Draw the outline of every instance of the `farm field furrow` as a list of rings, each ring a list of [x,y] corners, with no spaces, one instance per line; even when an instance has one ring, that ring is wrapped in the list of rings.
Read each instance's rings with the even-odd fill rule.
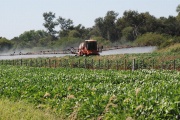
[[[123,119],[121,120],[130,119],[135,120],[148,119],[157,119],[176,120],[178,116],[180,117],[180,71],[160,70],[138,70],[134,71],[100,70],[94,70],[79,68],[44,68],[20,66],[2,65],[0,67],[0,99],[8,99],[12,101],[24,100],[32,104],[39,109],[44,109],[49,108],[58,115],[63,115],[65,119],[76,119],[80,120],[89,119]]]

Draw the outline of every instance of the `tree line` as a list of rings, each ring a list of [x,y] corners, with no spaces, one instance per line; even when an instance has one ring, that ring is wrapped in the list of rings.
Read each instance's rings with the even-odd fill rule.
[[[44,22],[43,25],[46,30],[39,30],[35,31],[35,30],[26,31],[17,37],[15,37],[10,41],[5,38],[0,37],[0,51],[9,49],[18,50],[27,49],[27,48],[31,49],[37,47],[56,48],[60,48],[60,47],[64,48],[70,46],[76,46],[82,41],[86,39],[97,39],[100,43],[105,44],[121,44],[134,43],[138,45],[154,45],[158,46],[163,47],[176,43],[180,42],[180,27],[180,5],[178,5],[176,9],[177,13],[177,16],[169,16],[168,18],[164,17],[157,18],[148,12],[142,13],[137,12],[139,11],[130,10],[124,11],[123,16],[118,18],[118,13],[114,11],[108,11],[104,17],[95,18],[93,27],[87,28],[80,24],[76,26],[73,24],[73,20],[64,18],[60,16],[56,17],[55,13],[51,12],[47,12],[43,13]]]

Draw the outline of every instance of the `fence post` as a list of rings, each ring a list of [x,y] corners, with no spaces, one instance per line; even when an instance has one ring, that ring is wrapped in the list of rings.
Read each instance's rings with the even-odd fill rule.
[[[29,61],[28,63],[29,60],[27,58],[26,64],[27,62],[27,66],[29,66]]]
[[[78,68],[80,68],[80,58],[78,61]]]
[[[161,61],[161,70],[163,70],[163,62],[165,61]]]
[[[51,60],[49,58],[49,66],[51,69]]]
[[[38,64],[37,58],[36,60],[36,67],[39,67]]]
[[[107,69],[109,69],[109,60],[107,60]]]
[[[69,64],[68,58],[66,61],[66,67],[70,67]]]
[[[135,69],[135,59],[133,59],[132,64],[132,71],[136,70]]]
[[[56,58],[54,62],[54,66],[56,69]]]
[[[85,68],[87,68],[87,62],[85,58]]]
[[[136,63],[136,70],[139,69],[139,62],[137,58]]]
[[[32,65],[32,61],[31,63],[32,59],[31,58],[29,62],[31,62],[29,64],[31,68]]]
[[[92,70],[93,68],[94,60],[92,59],[91,63],[92,65]]]
[[[118,70],[118,59],[116,62],[116,70]]]
[[[176,70],[176,62],[174,58],[173,65],[173,69]]]
[[[154,70],[154,68],[155,60],[153,58],[153,66],[152,66]]]
[[[20,61],[20,65],[22,66],[22,58]]]
[[[40,61],[40,67],[42,67],[42,58]]]
[[[100,58],[98,62],[99,66],[99,70],[101,66],[100,67],[101,62],[100,64]]]
[[[144,58],[142,61],[142,69],[144,69]]]
[[[128,69],[127,68],[126,65],[127,67],[127,62],[125,58],[124,63],[124,70]]]
[[[44,59],[44,65],[46,69],[46,59]]]
[[[24,59],[24,66],[27,66],[27,59]]]
[[[59,66],[62,67],[61,63],[62,63],[60,58],[59,62]]]

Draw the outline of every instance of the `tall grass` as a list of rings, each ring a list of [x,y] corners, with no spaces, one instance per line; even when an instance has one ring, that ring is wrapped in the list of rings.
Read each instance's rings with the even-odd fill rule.
[[[35,106],[31,104],[23,101],[14,102],[7,99],[1,99],[0,102],[0,120],[58,120],[58,119],[60,120],[60,118],[59,118],[52,113],[48,110],[41,110],[34,107]]]
[[[176,43],[176,44],[166,47],[162,49],[158,50],[158,52],[167,53],[179,53],[180,51],[180,43]]]

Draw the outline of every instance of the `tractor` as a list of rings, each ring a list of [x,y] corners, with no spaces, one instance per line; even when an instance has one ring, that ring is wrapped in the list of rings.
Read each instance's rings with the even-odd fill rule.
[[[79,56],[83,56],[96,55],[100,55],[99,52],[100,52],[100,48],[98,48],[97,41],[95,40],[85,40],[84,42],[80,43],[77,54]],[[104,47],[101,47],[101,51],[102,49]]]

